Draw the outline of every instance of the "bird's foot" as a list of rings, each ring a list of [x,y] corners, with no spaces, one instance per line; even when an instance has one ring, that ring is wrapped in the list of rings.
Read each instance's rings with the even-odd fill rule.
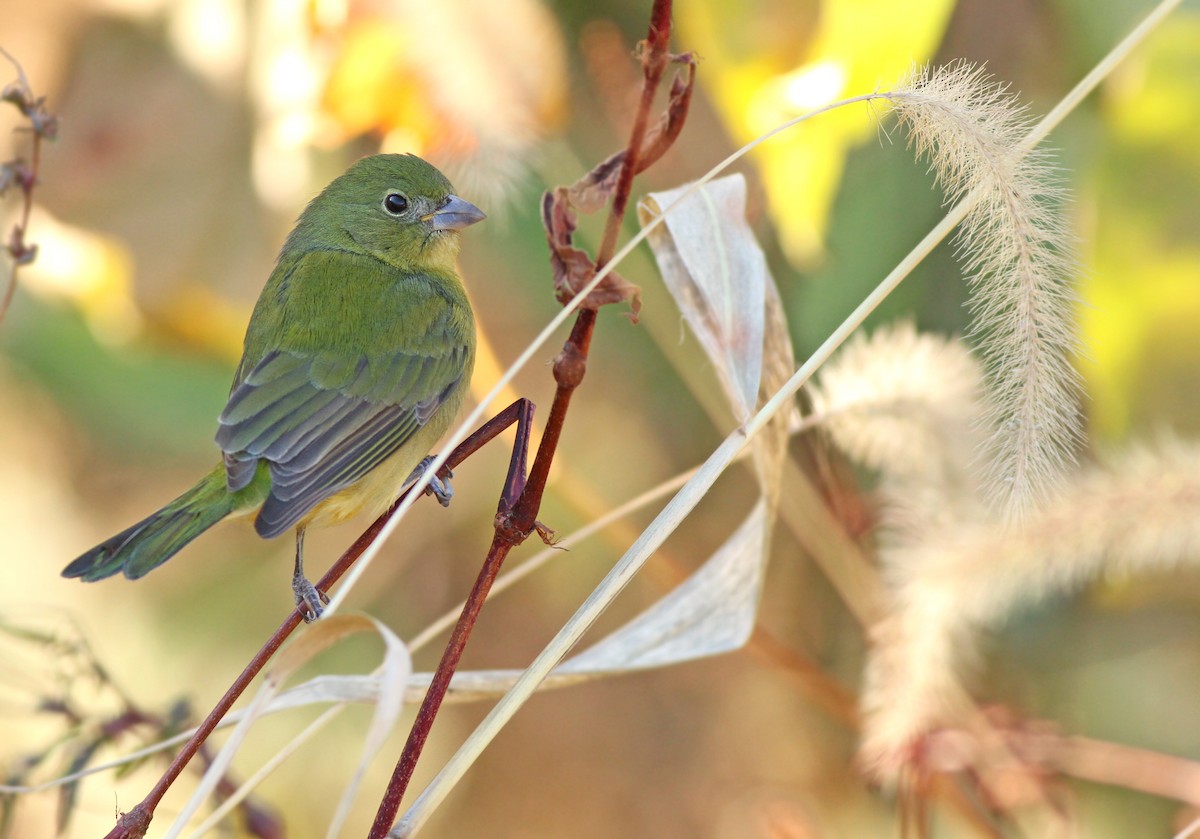
[[[432,476],[428,485],[424,490],[424,494],[434,496],[443,507],[448,507],[453,496],[453,488],[448,480],[454,474],[446,469],[447,476],[445,480],[436,475]],[[427,456],[415,467],[405,483],[410,486],[423,476],[435,459],[433,456]]]
[[[320,618],[324,611],[324,605],[329,602],[328,596],[323,592],[317,589],[301,572],[293,575],[292,585],[296,606],[307,624],[313,622]]]

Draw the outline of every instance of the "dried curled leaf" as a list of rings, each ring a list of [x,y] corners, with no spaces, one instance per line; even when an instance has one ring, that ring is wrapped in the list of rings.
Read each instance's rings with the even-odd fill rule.
[[[570,188],[557,187],[543,197],[543,223],[546,229],[552,267],[554,272],[554,286],[557,300],[564,304],[574,298],[593,278],[597,270],[594,261],[585,251],[574,246],[572,240],[577,218],[570,197]],[[629,301],[632,310],[630,314],[635,323],[640,309],[640,288],[611,271],[585,298],[580,307],[594,309],[608,304]]]
[[[638,173],[657,161],[673,144],[682,128],[687,116],[695,81],[696,61],[692,52],[672,56],[672,62],[684,64],[687,68],[687,76],[677,76],[673,81],[666,111],[660,116],[660,120],[646,135],[638,159]]]
[[[577,212],[594,213],[603,208],[614,194],[626,160],[627,150],[622,150],[601,162],[571,186],[555,188],[544,195],[542,206],[543,222],[551,252],[556,298],[564,305],[592,280],[597,270],[594,260],[584,251],[573,245],[572,238],[577,225]],[[695,80],[695,58],[689,53],[670,57],[672,61],[686,65],[688,71],[674,80],[666,109],[655,126],[647,132],[636,158],[634,175],[640,173],[661,158],[678,136],[686,119]],[[636,322],[640,306],[640,288],[611,271],[581,304],[585,308],[595,309],[607,304],[629,301],[632,310],[631,318]]]

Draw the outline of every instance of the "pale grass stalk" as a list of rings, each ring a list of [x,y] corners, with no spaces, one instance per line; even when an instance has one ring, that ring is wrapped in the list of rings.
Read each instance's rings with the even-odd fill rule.
[[[1190,839],[1200,834],[1200,818],[1199,816],[1187,825],[1178,833],[1172,839]]]
[[[1108,572],[1131,573],[1160,570],[1200,559],[1200,445],[1172,442],[1128,453],[1112,471],[1091,470],[1030,516],[1017,531],[999,524],[966,526],[947,530],[926,542],[895,547],[884,557],[893,574],[892,614],[875,628],[863,695],[864,723],[863,761],[880,777],[892,778],[910,758],[912,746],[928,731],[959,718],[967,706],[957,673],[971,660],[979,633],[998,624],[1017,607],[1069,593]]]
[[[265,762],[230,795],[218,804],[205,820],[190,834],[189,839],[200,839],[211,831],[216,830],[223,820],[273,772],[305,743],[332,722],[346,707],[346,703],[339,703],[327,709],[307,726],[295,735],[278,751]]]
[[[187,741],[194,733],[196,729],[190,729],[146,747],[105,762],[92,765],[84,769],[37,784],[23,785],[0,784],[0,794],[26,795],[43,792],[63,786],[112,769],[120,769],[137,763]],[[227,723],[223,722],[219,727],[227,727],[234,724],[232,720]]]

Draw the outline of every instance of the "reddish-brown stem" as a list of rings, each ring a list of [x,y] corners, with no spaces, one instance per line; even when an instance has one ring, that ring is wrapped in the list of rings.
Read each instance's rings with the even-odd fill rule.
[[[557,387],[541,442],[527,481],[525,489],[510,515],[510,529],[527,536],[534,526],[552,463],[561,435],[568,407],[575,389],[582,380],[596,318],[596,310],[584,309],[579,312],[570,336],[554,365]]]
[[[586,363],[596,320],[596,309],[580,309],[570,336],[556,361],[554,370],[557,386],[544,434],[524,493],[513,512],[513,526],[528,535],[534,525],[571,398],[586,372]],[[648,126],[655,95],[669,61],[671,0],[655,0],[645,46],[643,87],[596,261],[597,270],[607,264],[615,253],[618,234],[625,215]]]
[[[525,461],[532,429],[533,403],[521,398],[491,422],[508,419],[496,428],[496,433],[515,420],[518,426],[507,476],[498,509],[496,533],[484,564],[467,599],[417,714],[405,745],[379,807],[369,837],[384,837],[389,830],[433,724],[465,648],[468,638],[506,556],[520,540],[501,538],[503,525],[510,517],[509,511],[525,487]]]
[[[391,827],[418,760],[474,625],[505,558],[514,546],[495,539],[455,626],[409,734],[408,738],[376,814],[367,839],[385,839]]]
[[[177,754],[151,791],[134,809],[121,815],[116,825],[107,835],[107,839],[129,839],[144,836],[158,803],[237,700],[300,622],[300,614],[293,610],[246,666]],[[345,573],[382,527],[388,513],[376,521],[342,556],[317,585],[323,592]]]
[[[177,754],[153,789],[133,810],[123,814],[105,839],[131,839],[144,836],[158,804],[167,791],[252,681],[299,624],[302,616],[294,609],[246,666]],[[447,459],[445,470],[452,469],[520,418],[521,405],[526,400],[519,400],[480,428],[458,446]],[[400,503],[399,498],[396,504],[372,523],[341,556],[316,585],[324,593],[343,576],[379,534]]]
[[[639,105],[636,110],[626,154],[618,180],[596,261],[597,269],[601,268],[610,261],[615,251],[618,233],[624,218],[631,193],[633,179],[638,170],[639,158],[648,127],[653,101],[670,58],[669,49],[671,0],[655,0],[646,41],[643,48],[644,78]]]
[[[536,519],[573,393],[583,379],[596,319],[596,309],[581,308],[569,337],[553,366],[557,387],[542,440],[522,494],[507,516],[503,510],[497,515],[496,532],[482,571],[456,626],[380,804],[368,839],[384,839],[394,822],[417,761],[488,590],[508,552],[538,527]],[[612,258],[631,193],[633,177],[638,171],[639,158],[647,132],[654,97],[670,59],[669,47],[671,0],[655,0],[643,56],[644,80],[640,103],[634,120],[595,265],[598,270]]]

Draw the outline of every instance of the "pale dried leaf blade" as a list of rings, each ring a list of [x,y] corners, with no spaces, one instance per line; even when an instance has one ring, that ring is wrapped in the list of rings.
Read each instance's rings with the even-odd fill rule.
[[[757,402],[763,365],[764,308],[765,288],[770,280],[765,259],[745,219],[745,180],[740,174],[714,180],[679,200],[692,187],[684,186],[670,191],[650,194],[639,203],[638,212],[642,226],[670,207],[665,222],[650,233],[649,240],[666,284],[718,372],[739,422],[753,415]]]
[[[765,565],[764,561],[769,506],[760,500],[737,531],[691,576],[641,614],[582,653],[565,661],[539,686],[540,690],[552,689],[642,669],[661,667],[733,651],[744,646],[754,627]],[[454,675],[446,701],[472,701],[493,696],[510,688],[521,674],[520,670],[460,671]],[[360,700],[370,697],[372,686],[362,683],[329,684],[307,695],[313,702],[321,694],[337,693]],[[424,693],[432,674],[416,673],[408,684],[417,699]]]
[[[783,303],[774,280],[768,272],[765,290],[764,333],[763,356],[758,408],[762,407],[778,392],[785,387],[796,369],[795,357]],[[793,405],[791,410],[781,412],[754,438],[754,458],[761,491],[768,502],[771,513],[767,526],[774,524],[774,514],[779,502],[792,425],[799,420],[799,410]]]
[[[768,507],[760,501],[738,529],[694,574],[634,619],[584,652],[563,663],[555,673],[607,673],[664,666],[739,649],[746,642],[754,626],[764,564],[763,558]]]
[[[378,621],[371,619],[374,628],[385,644],[385,653],[377,683],[378,687],[374,713],[363,743],[362,753],[353,775],[345,787],[337,809],[326,834],[329,839],[340,835],[369,763],[380,750],[393,730],[404,706],[406,684],[412,672],[411,658],[406,644],[386,626]]]
[[[249,731],[258,719],[267,713],[288,677],[318,654],[346,637],[366,631],[380,631],[381,627],[372,619],[358,615],[331,615],[312,625],[283,649],[277,656],[273,667],[265,675],[260,690],[242,714],[232,734],[214,758],[193,794],[165,836],[170,839],[180,835],[190,818],[209,797],[225,773]],[[399,655],[390,647],[384,664],[400,668],[399,689],[401,696],[411,665],[406,649],[401,642]],[[380,705],[384,704],[385,687],[381,692]]]

